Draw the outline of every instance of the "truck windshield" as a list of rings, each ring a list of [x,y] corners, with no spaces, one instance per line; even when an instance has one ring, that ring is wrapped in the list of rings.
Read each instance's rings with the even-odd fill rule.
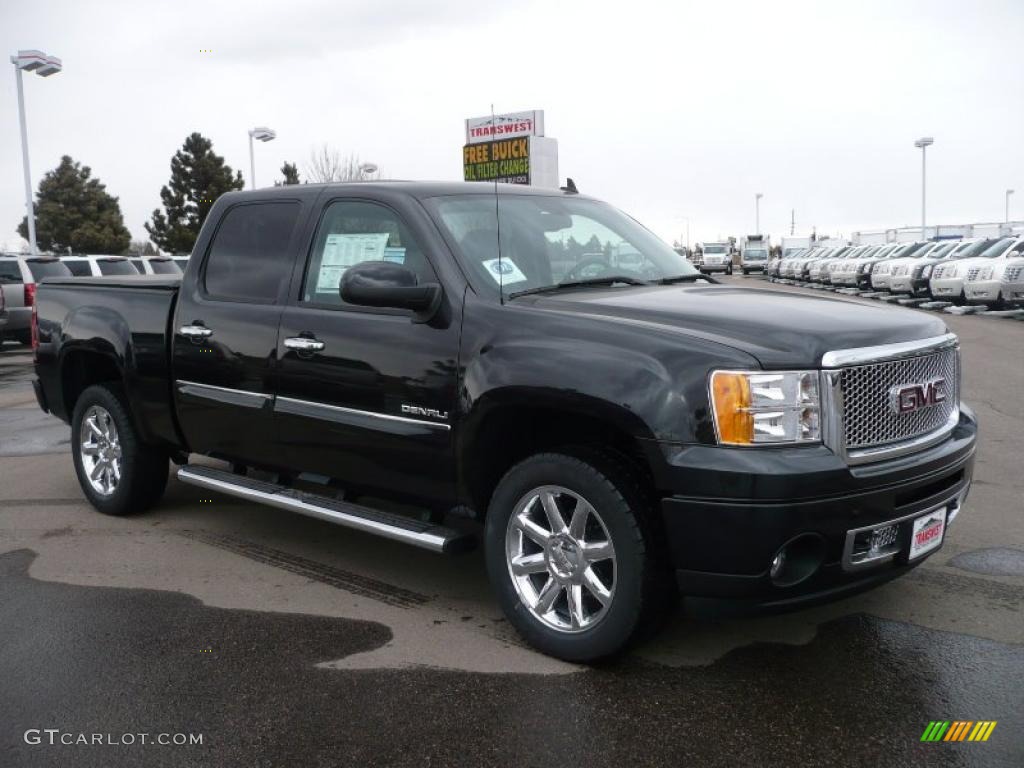
[[[762,260],[766,258],[766,250],[756,249],[754,250],[746,250],[744,253],[744,257],[749,259],[756,260]]]
[[[505,295],[577,281],[604,280],[621,277],[630,282],[655,281],[676,277],[698,276],[699,272],[689,261],[634,220],[611,206],[594,200],[556,196],[506,194],[498,197],[496,218],[495,196],[475,194],[432,198],[425,201],[456,246],[456,254],[475,287]]]
[[[702,251],[706,254],[724,254],[726,250],[725,246],[717,245],[706,245]]]

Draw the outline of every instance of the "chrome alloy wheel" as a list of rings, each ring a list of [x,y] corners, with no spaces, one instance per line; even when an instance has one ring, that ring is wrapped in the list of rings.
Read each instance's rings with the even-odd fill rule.
[[[122,456],[118,433],[110,413],[101,406],[93,405],[87,410],[82,419],[80,430],[80,456],[83,469],[93,490],[105,497],[114,493],[121,479]]]
[[[614,547],[604,523],[596,509],[578,494],[559,486],[542,486],[529,491],[516,504],[506,530],[505,547],[508,570],[520,599],[534,617],[549,627],[562,632],[573,633],[593,628],[606,614],[615,595],[616,563]]]

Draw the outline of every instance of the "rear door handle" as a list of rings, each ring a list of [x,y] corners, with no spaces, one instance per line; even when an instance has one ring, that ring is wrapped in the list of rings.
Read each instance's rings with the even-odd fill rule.
[[[325,349],[325,343],[314,338],[300,337],[291,337],[284,340],[284,346],[289,349],[295,350],[301,352],[316,352]]]
[[[205,327],[205,326],[193,324],[194,325],[186,325],[179,328],[179,333],[184,336],[194,339],[201,339],[210,337],[213,333],[213,330]]]

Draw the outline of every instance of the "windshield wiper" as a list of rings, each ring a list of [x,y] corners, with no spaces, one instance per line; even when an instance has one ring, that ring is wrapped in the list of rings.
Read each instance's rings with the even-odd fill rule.
[[[698,272],[694,274],[684,274],[662,278],[656,282],[660,285],[667,285],[684,282],[692,282],[698,280],[707,280],[708,276]]]
[[[612,276],[603,276],[582,280],[566,281],[550,285],[516,291],[509,294],[508,298],[512,299],[526,295],[558,291],[562,289],[587,286],[610,285],[617,283],[622,283],[630,285],[649,285],[647,281],[624,275],[616,275]]]

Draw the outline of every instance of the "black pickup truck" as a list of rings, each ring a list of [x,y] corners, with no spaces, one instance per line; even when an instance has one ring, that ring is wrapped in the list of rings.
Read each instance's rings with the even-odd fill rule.
[[[936,550],[968,493],[975,454],[976,418],[961,402],[958,342],[938,317],[903,309],[724,285],[709,279],[635,221],[607,204],[567,191],[455,183],[384,182],[284,187],[226,194],[212,208],[183,277],[52,278],[39,286],[33,327],[39,404],[71,425],[74,465],[87,499],[103,513],[139,513],[160,499],[173,460],[178,480],[442,552],[458,551],[482,536],[492,587],[513,625],[536,647],[564,659],[586,661],[614,654],[668,613],[677,594],[745,599],[777,607],[836,597],[900,576]]]

